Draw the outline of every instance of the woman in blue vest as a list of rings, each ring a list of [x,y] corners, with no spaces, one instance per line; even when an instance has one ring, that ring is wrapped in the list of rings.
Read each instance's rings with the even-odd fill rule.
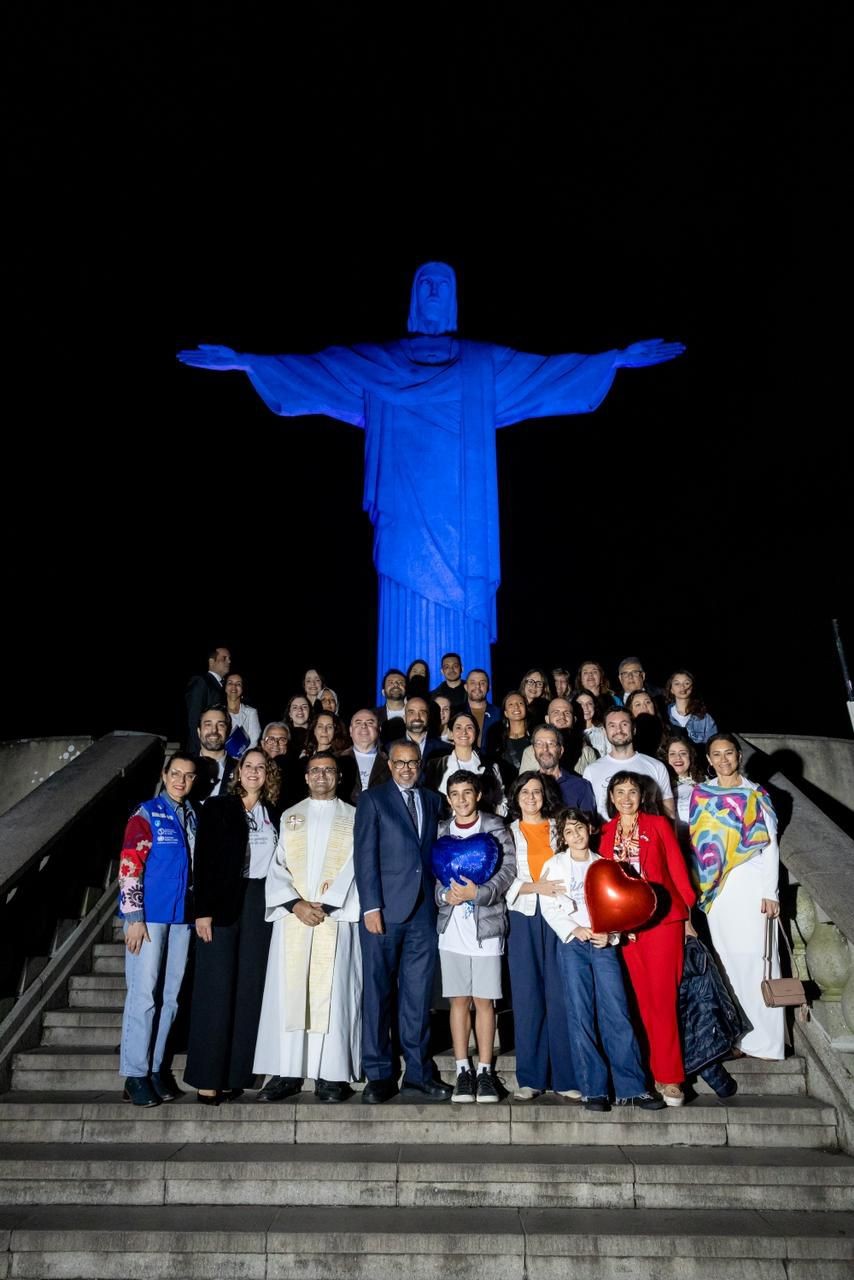
[[[159,796],[140,805],[127,823],[120,860],[119,877],[119,913],[124,919],[127,994],[124,1008],[119,1068],[126,1078],[124,1098],[139,1106],[154,1106],[182,1095],[169,1068],[162,1067],[167,1038],[177,1011],[177,1000],[186,965],[191,932],[187,902],[197,817],[187,799],[196,778],[196,761],[179,753],[167,760],[162,774],[163,790]],[[155,1013],[159,1016],[154,1037]]]
[[[194,863],[194,891],[197,941],[189,1039],[185,1080],[197,1088],[199,1101],[209,1106],[235,1099],[254,1081],[253,1064],[272,928],[265,918],[265,878],[278,841],[277,804],[280,780],[277,768],[260,748],[247,750],[236,768],[229,794],[208,800],[201,813]]]

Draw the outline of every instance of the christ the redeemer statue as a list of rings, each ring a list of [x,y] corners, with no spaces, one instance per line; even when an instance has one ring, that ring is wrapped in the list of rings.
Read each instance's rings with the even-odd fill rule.
[[[407,338],[389,343],[333,347],[312,355],[244,355],[222,346],[204,346],[179,354],[184,364],[210,369],[244,371],[270,410],[284,416],[323,414],[365,429],[364,507],[374,525],[374,561],[379,580],[378,682],[388,667],[405,668],[416,657],[425,658],[436,672],[443,652],[461,653],[465,669],[481,667],[490,672],[490,643],[496,640],[496,593],[501,579],[495,429],[533,418],[594,411],[610,390],[617,368],[656,365],[680,355],[684,345],[652,340],[595,355],[566,354],[543,356],[457,338],[456,274],[448,264],[431,262],[417,269],[412,289]]]

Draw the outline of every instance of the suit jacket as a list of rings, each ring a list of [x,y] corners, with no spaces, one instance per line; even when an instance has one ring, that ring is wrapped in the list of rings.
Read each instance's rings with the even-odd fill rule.
[[[198,753],[199,749],[198,726],[203,712],[211,706],[226,705],[226,695],[224,689],[212,672],[208,671],[190,678],[185,693],[185,698],[187,721],[187,733],[185,745],[192,753]]]
[[[500,724],[502,720],[502,712],[500,708],[488,701],[485,707],[484,720],[477,745],[480,755],[486,755],[486,747],[487,735],[494,724]],[[461,708],[469,714],[473,715],[468,699]]]
[[[354,749],[350,747],[341,752],[338,758],[341,771],[341,780],[338,790],[339,798],[355,806],[363,790],[358,765],[354,753]],[[367,786],[374,787],[388,781],[391,777],[388,765],[388,755],[378,748]]]
[[[688,918],[690,908],[696,900],[696,893],[671,821],[663,816],[640,813],[638,823],[641,874],[650,882],[656,893],[658,900],[656,911],[645,930],[661,923],[682,921]],[[614,860],[614,842],[619,817],[608,822],[601,834],[599,852],[601,856]]]
[[[234,924],[240,914],[243,900],[243,871],[248,839],[248,827],[242,799],[235,795],[213,797],[201,810],[194,853],[194,884],[195,916],[212,917],[214,926]],[[278,820],[268,807],[267,813],[278,833]]]
[[[391,742],[405,737],[405,723],[402,715],[389,718],[387,705],[383,704],[374,709],[377,717],[380,730],[380,741],[383,746],[387,746]]]
[[[218,769],[214,758],[200,755],[196,757],[197,767],[197,779],[194,787],[193,798],[197,811],[210,797],[213,789],[216,785],[218,776]],[[225,796],[238,762],[237,758],[227,755],[220,787],[219,796]]]
[[[362,912],[381,908],[386,923],[397,924],[407,921],[423,895],[435,920],[431,851],[437,836],[440,797],[425,788],[418,789],[422,810],[422,830],[419,838],[403,797],[395,782],[390,781],[362,792],[357,805],[354,838],[354,854],[356,878]]]

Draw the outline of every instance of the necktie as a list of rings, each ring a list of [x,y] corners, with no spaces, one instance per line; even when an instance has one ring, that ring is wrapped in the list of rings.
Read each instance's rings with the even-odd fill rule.
[[[418,832],[418,818],[414,792],[412,788],[408,788],[403,791],[404,798],[411,818],[417,834]]]

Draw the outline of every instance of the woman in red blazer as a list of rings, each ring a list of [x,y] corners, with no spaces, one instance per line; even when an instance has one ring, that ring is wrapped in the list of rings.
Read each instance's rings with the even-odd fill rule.
[[[685,1099],[681,1086],[684,1076],[678,1017],[678,991],[682,975],[685,932],[693,932],[689,916],[696,895],[670,819],[641,811],[646,781],[627,770],[614,774],[609,784],[608,809],[614,816],[602,832],[599,852],[603,857],[626,862],[651,883],[659,901],[652,919],[629,938],[622,950],[648,1046],[650,1064],[656,1086],[669,1106],[681,1106]]]

